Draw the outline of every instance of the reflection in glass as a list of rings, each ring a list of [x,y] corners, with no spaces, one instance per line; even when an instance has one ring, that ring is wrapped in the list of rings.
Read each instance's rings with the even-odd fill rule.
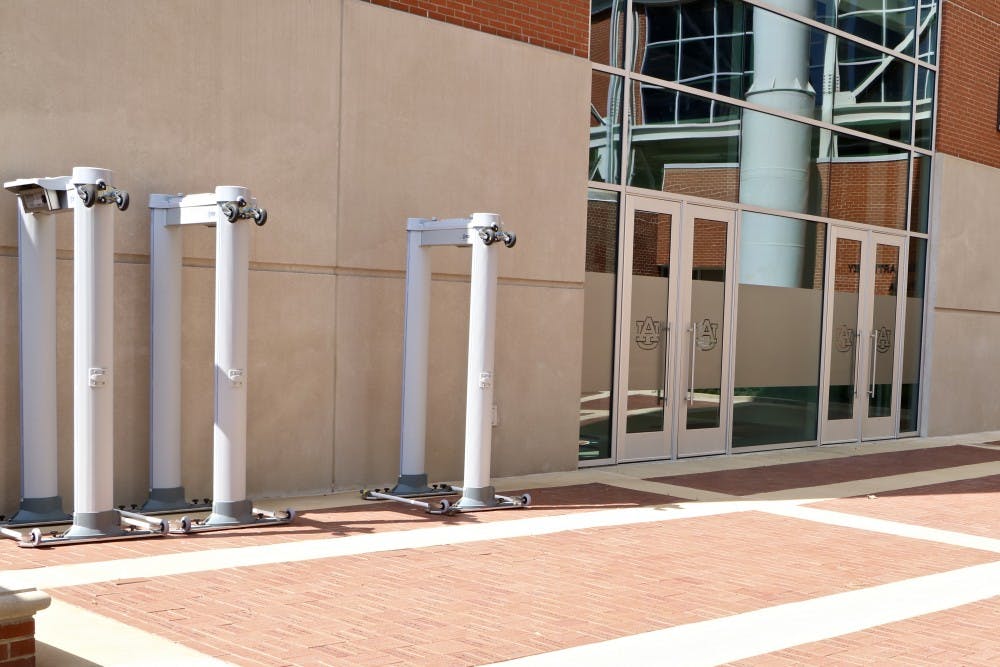
[[[727,228],[726,222],[695,218],[693,226],[693,248],[690,322],[685,341],[685,352],[688,356],[687,378],[686,428],[690,430],[720,427],[720,398],[723,356],[722,334],[724,328]]]
[[[829,355],[829,383],[828,420],[852,419],[854,415],[854,404],[856,389],[859,312],[859,302],[862,242],[838,237],[833,260],[834,272],[834,284],[832,325],[832,337]]]
[[[920,154],[915,154],[913,159],[911,177],[912,182],[910,224],[911,231],[922,232],[927,232],[928,226],[932,157]]]
[[[623,77],[611,75],[593,70],[592,77],[590,119],[589,157],[588,177],[590,181],[613,183],[619,183],[622,143],[622,123]]]
[[[750,29],[745,23],[746,13],[742,4],[731,0],[702,0],[687,3],[633,2],[633,11],[637,19],[633,35],[634,71],[654,77],[737,98],[742,96],[742,78],[745,68],[745,39]]]
[[[628,170],[628,185],[731,202],[738,201],[739,147],[739,108],[716,101],[633,81],[630,125],[632,148]]]
[[[797,213],[807,213],[826,216],[828,211],[829,156],[835,148],[837,135],[827,130],[795,121],[755,111],[744,110],[740,180],[740,201],[744,203]],[[754,230],[754,240],[767,243],[767,234],[760,224]]]
[[[870,366],[868,412],[869,417],[888,417],[892,415],[892,385],[895,362],[894,352],[897,333],[896,321],[897,289],[899,270],[899,248],[894,245],[877,244],[874,271],[873,323],[869,338],[869,360]]]
[[[779,218],[779,223],[789,227],[789,236],[798,240],[774,253],[765,247],[742,250],[738,304],[732,442],[734,448],[816,440],[817,435],[820,353],[823,299],[825,225]],[[770,264],[775,268],[766,274],[747,276],[743,269],[746,262],[762,252],[767,254],[766,260],[756,265]],[[749,233],[745,224],[741,229],[741,238]]]
[[[868,155],[835,159],[830,163],[829,192],[829,216],[894,229],[905,229],[909,155],[892,148],[863,139],[850,137],[854,153],[860,154],[867,150],[872,152]],[[846,139],[846,135],[841,135],[840,140]]]
[[[839,90],[835,104],[833,122],[884,138],[905,143],[910,143],[914,65],[861,44],[840,38],[838,42],[838,62]]]
[[[926,239],[910,238],[907,278],[907,295],[905,307],[905,322],[903,348],[900,420],[900,434],[918,430],[918,416],[920,393],[920,365],[927,243]]]
[[[625,12],[626,0],[591,0],[590,52],[590,58],[593,62],[620,68],[624,67],[625,21]]]
[[[664,431],[666,355],[670,336],[668,330],[668,305],[671,241],[671,215],[637,210],[634,215],[631,308],[626,429],[628,433]]]
[[[935,83],[935,72],[919,67],[917,73],[916,108],[914,144],[921,148],[932,149],[932,136]]]
[[[863,38],[887,48],[899,51],[912,56],[914,52],[914,28],[916,21],[916,0],[818,0],[817,18],[844,31]]]
[[[935,65],[937,61],[937,34],[938,16],[937,12],[938,0],[917,0],[919,7],[919,16],[918,29],[919,33],[918,48],[918,57],[923,61]]]
[[[617,193],[590,189],[588,195],[585,271],[584,282],[584,318],[579,447],[580,460],[608,459],[611,455],[611,413],[613,402],[613,384],[616,278],[618,243],[619,205]]]

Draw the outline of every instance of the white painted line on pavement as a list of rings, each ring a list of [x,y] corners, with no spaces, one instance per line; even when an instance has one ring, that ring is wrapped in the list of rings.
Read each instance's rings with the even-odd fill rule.
[[[952,545],[967,548],[1000,553],[1000,540],[993,538],[972,535],[965,533],[932,528],[911,524],[816,508],[784,503],[761,503],[757,509],[767,513],[826,524]]]
[[[428,528],[359,535],[329,539],[300,540],[290,537],[288,542],[248,547],[215,549],[99,562],[62,565],[0,572],[0,588],[33,587],[45,590],[54,588],[133,578],[147,578],[239,567],[305,561],[317,559],[552,534],[576,530],[659,522],[724,514],[755,508],[755,504],[739,502],[713,503],[694,503],[598,511],[460,525],[440,525]],[[73,549],[71,545],[56,548]]]
[[[679,626],[499,663],[505,666],[528,667],[633,664],[668,664],[672,666],[697,667],[716,665],[782,650],[976,602],[1000,595],[1000,561],[863,589],[826,596],[702,622]]]

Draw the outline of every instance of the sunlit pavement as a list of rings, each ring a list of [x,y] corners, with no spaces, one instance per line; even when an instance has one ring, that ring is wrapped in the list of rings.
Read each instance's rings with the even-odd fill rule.
[[[0,586],[36,586],[53,596],[53,605],[37,615],[38,665],[348,665],[611,664],[711,665],[716,664],[1000,664],[1000,470],[1000,433],[782,451],[670,463],[647,463],[495,480],[502,492],[531,492],[530,508],[439,517],[399,504],[362,502],[356,492],[271,502],[302,510],[298,520],[287,526],[42,549],[19,549],[9,540],[0,544]]]

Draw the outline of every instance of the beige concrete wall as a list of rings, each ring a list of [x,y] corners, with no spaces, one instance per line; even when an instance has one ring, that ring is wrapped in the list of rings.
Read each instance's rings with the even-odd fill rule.
[[[147,489],[149,400],[148,195],[153,192],[200,192],[221,184],[247,185],[271,213],[267,226],[252,229],[250,333],[248,489],[251,495],[277,495],[393,481],[397,468],[405,217],[417,215],[458,216],[481,210],[498,211],[520,236],[517,248],[503,253],[499,311],[497,396],[501,412],[494,456],[496,474],[575,467],[582,303],[586,117],[590,65],[580,59],[351,0],[274,3],[263,0],[130,2],[126,0],[84,3],[20,0],[0,4],[3,47],[0,179],[67,174],[75,164],[113,168],[116,184],[131,191],[132,208],[116,221],[115,503],[142,502]],[[210,230],[185,230],[183,369],[184,482],[190,498],[211,496],[213,242]],[[460,477],[468,297],[468,251],[447,248],[435,253],[434,307],[433,351],[428,469],[433,476]],[[0,514],[15,509],[19,488],[16,220],[13,198],[0,197]],[[60,491],[68,505],[72,495],[72,232],[69,218],[59,220],[59,407]]]
[[[932,280],[935,297],[932,319],[932,338],[929,350],[928,434],[935,435],[1000,429],[1000,404],[995,399],[1000,367],[1000,294],[998,288],[996,232],[1000,223],[1000,170],[946,155],[938,155],[935,166],[937,200],[936,255],[932,268]]]

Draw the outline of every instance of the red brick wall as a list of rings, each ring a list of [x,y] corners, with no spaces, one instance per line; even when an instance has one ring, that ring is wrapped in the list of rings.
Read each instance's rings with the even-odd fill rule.
[[[739,168],[728,167],[681,168],[668,167],[664,169],[662,189],[668,192],[735,203],[739,202]]]
[[[1000,80],[1000,0],[943,0],[942,40],[939,77],[937,141],[936,150],[943,153],[1000,168],[1000,133],[997,129],[998,84]]]
[[[818,163],[816,175],[819,179],[821,208],[815,214],[897,229],[903,229],[907,189],[907,160],[888,160],[887,161]],[[663,191],[731,202],[739,202],[739,170],[735,167],[681,168],[664,168]]]
[[[35,663],[34,619],[20,620],[0,625],[0,667],[33,667]]]
[[[908,161],[904,159],[888,161],[820,163],[819,168],[825,196],[829,188],[827,203],[828,207],[826,215],[830,217],[855,221],[883,227],[901,229],[905,227]]]
[[[614,273],[616,268],[617,256],[618,206],[616,202],[589,200],[587,222],[585,272]]]
[[[391,8],[479,31],[532,44],[581,57],[587,57],[590,21],[590,0],[366,0],[372,4]]]

